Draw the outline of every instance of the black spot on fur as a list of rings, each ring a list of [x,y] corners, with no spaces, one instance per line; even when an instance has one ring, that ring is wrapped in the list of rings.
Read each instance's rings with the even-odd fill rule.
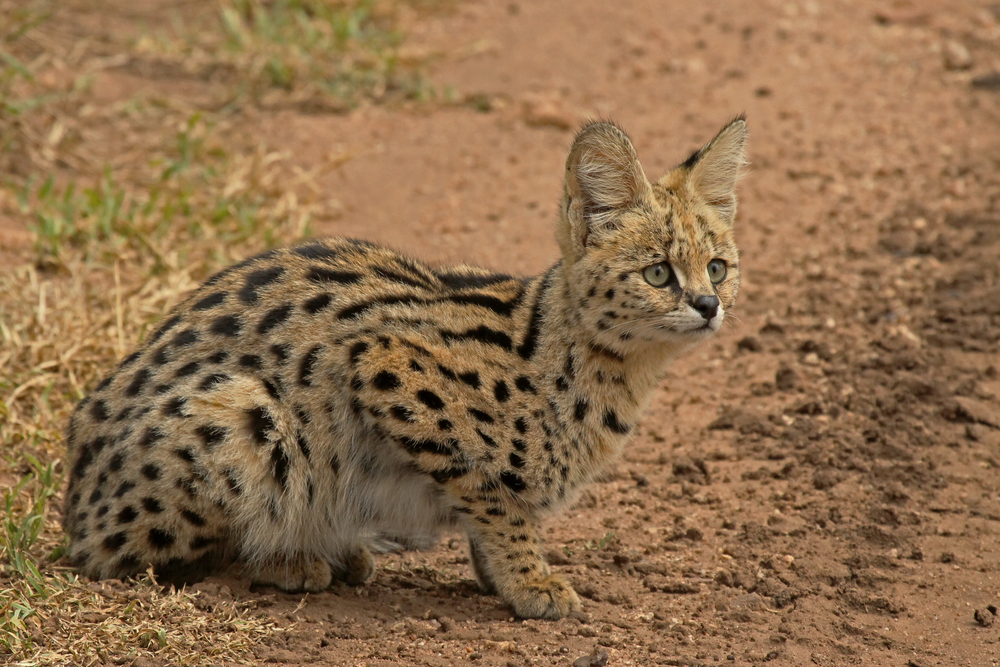
[[[497,380],[494,386],[494,394],[497,401],[501,402],[505,402],[509,399],[510,395],[509,389],[505,381],[501,380]]]
[[[176,335],[169,345],[176,347],[183,347],[196,343],[199,337],[197,331],[192,329],[188,329]]]
[[[194,498],[198,496],[198,489],[195,483],[194,477],[189,477],[183,478],[178,478],[175,483],[175,486],[187,493],[189,497]]]
[[[94,390],[94,393],[98,393],[102,391],[108,387],[114,380],[114,376],[110,376],[102,380],[97,386]]]
[[[213,308],[223,303],[227,296],[227,292],[215,292],[197,301],[192,307],[192,311],[201,311]]]
[[[624,357],[613,350],[598,344],[592,343],[588,345],[592,352],[609,360],[620,363],[624,363]]]
[[[186,405],[187,399],[183,397],[178,396],[172,398],[164,404],[162,411],[165,416],[183,418],[187,416],[183,411]]]
[[[237,496],[242,494],[242,489],[236,472],[230,468],[223,469],[223,475],[232,493]]]
[[[239,293],[239,298],[244,304],[253,305],[258,301],[258,291],[277,280],[282,276],[285,270],[281,267],[269,267],[251,272],[245,277],[244,284]]]
[[[134,406],[127,406],[121,410],[114,420],[116,422],[120,422],[128,418],[131,414],[134,409]]]
[[[519,376],[515,381],[515,385],[519,391],[528,393],[537,394],[537,391],[528,377],[524,376]]]
[[[227,435],[229,431],[225,428],[217,425],[204,424],[199,426],[194,429],[195,434],[201,438],[205,447],[210,451],[220,444]]]
[[[332,301],[332,295],[324,293],[316,296],[307,300],[303,305],[304,310],[310,314],[314,314],[328,307]]]
[[[440,419],[437,424],[439,430],[447,432],[453,430],[453,425],[451,421],[446,419]]]
[[[133,506],[126,506],[121,509],[117,517],[117,522],[120,524],[130,523],[136,519],[138,515],[138,513]]]
[[[393,295],[389,296],[383,296],[360,302],[346,307],[340,310],[337,314],[337,319],[356,319],[370,310],[378,307],[399,304],[414,305],[424,303],[425,300],[413,295]]]
[[[447,378],[453,380],[457,380],[457,375],[454,371],[447,367],[440,364],[437,365],[439,372]]]
[[[92,418],[96,421],[106,421],[110,415],[108,411],[107,405],[104,400],[98,400],[93,402],[90,411]]]
[[[513,343],[509,335],[501,331],[482,325],[473,329],[469,329],[464,332],[455,332],[444,330],[441,331],[441,335],[446,344],[450,344],[455,341],[474,341],[499,347],[507,351],[511,351]]]
[[[262,383],[269,396],[275,400],[280,400],[281,396],[281,393],[278,387],[275,383],[280,381],[276,376],[273,381],[266,379],[262,379]]]
[[[199,550],[210,546],[218,541],[216,538],[205,536],[197,536],[189,542],[189,548],[192,550]]]
[[[173,533],[158,528],[154,528],[149,531],[148,536],[149,542],[152,547],[156,549],[166,549],[173,545],[176,538]]]
[[[140,351],[135,351],[127,357],[122,360],[119,365],[120,368],[124,368],[129,365],[133,363],[141,356],[142,352]]]
[[[235,337],[240,334],[242,326],[240,319],[233,315],[225,315],[214,320],[210,327],[210,331],[214,334],[224,336]]]
[[[491,437],[480,430],[476,428],[476,433],[478,434],[485,444],[491,448],[496,448],[497,444],[495,440]]]
[[[309,350],[303,358],[300,365],[299,380],[299,384],[303,386],[311,386],[312,382],[311,377],[315,367],[318,357],[322,350],[322,346],[316,346]]]
[[[429,390],[421,389],[415,394],[418,400],[432,410],[442,410],[445,406],[444,401],[435,393]]]
[[[321,267],[312,267],[307,274],[307,279],[312,282],[318,284],[322,284],[335,283],[344,285],[357,283],[361,278],[361,274],[350,271],[335,270]]]
[[[200,363],[196,361],[192,361],[179,368],[176,372],[176,377],[183,377],[191,375],[197,372],[200,367]]]
[[[350,388],[354,391],[361,391],[364,387],[364,383],[359,373],[355,373],[350,382]]]
[[[262,335],[267,333],[278,326],[284,323],[288,318],[292,309],[292,304],[287,304],[273,309],[266,313],[259,323],[257,328],[258,334]]]
[[[259,356],[251,354],[243,354],[238,361],[239,366],[256,370],[261,370],[263,367],[263,362]]]
[[[158,514],[163,512],[163,508],[159,500],[151,497],[146,497],[141,500],[144,510],[153,514]]]
[[[609,429],[618,434],[627,434],[632,428],[628,425],[620,422],[615,411],[611,410],[606,410],[603,419],[603,424]]]
[[[125,390],[125,395],[129,397],[134,397],[139,395],[151,376],[151,371],[147,368],[142,368],[134,374],[131,382]]]
[[[451,456],[454,452],[454,443],[443,443],[427,439],[413,439],[405,436],[398,439],[404,448],[411,454],[428,453],[446,456]]]
[[[470,469],[465,467],[450,467],[445,469],[432,471],[431,476],[438,484],[443,484],[452,479],[455,479],[463,476],[468,473]]]
[[[156,427],[154,426],[146,429],[139,441],[140,445],[146,448],[151,448],[160,440],[166,437],[165,433]]]
[[[411,410],[405,406],[399,405],[392,405],[389,410],[391,415],[396,419],[400,421],[412,423],[416,421]]]
[[[527,488],[527,485],[521,476],[514,472],[509,470],[501,472],[500,476],[500,481],[506,486],[516,493],[523,491]]]
[[[519,417],[515,419],[514,425],[517,431],[522,434],[526,433],[528,429],[528,425],[527,420],[523,417]]]
[[[179,324],[183,319],[179,316],[174,316],[168,320],[150,336],[149,341],[150,344],[154,343],[164,336],[167,332]]]
[[[372,379],[372,383],[375,388],[384,391],[391,391],[399,388],[402,384],[398,376],[390,371],[382,370],[377,373]]]
[[[330,462],[331,468],[335,474],[339,474],[341,468],[341,464],[338,457],[336,455],[332,455]]]
[[[473,371],[471,372],[460,373],[458,376],[461,381],[475,389],[479,389],[481,385],[481,381],[478,372]]]
[[[304,435],[300,432],[298,432],[296,437],[297,443],[302,453],[308,461],[311,455],[311,449],[309,444]]]
[[[569,385],[565,377],[561,376],[556,379],[555,384],[557,390],[562,391],[566,391],[569,389]]]
[[[318,243],[312,243],[292,249],[294,253],[300,256],[308,259],[327,260],[332,260],[336,258],[339,253],[335,250]]]
[[[172,390],[174,384],[170,383],[165,383],[163,384],[159,384],[154,387],[154,394],[159,395],[165,394]]]
[[[518,280],[511,276],[504,274],[486,274],[466,273],[458,271],[445,271],[443,272],[435,272],[436,277],[440,280],[448,287],[453,289],[474,288],[480,288],[503,282]]]
[[[208,357],[207,360],[211,363],[216,364],[220,364],[228,359],[228,352],[224,351],[217,351]]]
[[[255,407],[246,411],[247,416],[252,434],[257,444],[262,445],[269,444],[268,433],[276,429],[275,423],[268,410],[263,407]]]
[[[363,354],[369,349],[369,345],[366,342],[360,341],[352,345],[349,352],[349,357],[351,365],[356,365]]]
[[[510,317],[514,309],[519,304],[521,297],[520,293],[515,299],[509,301],[505,301],[494,296],[485,294],[475,293],[461,294],[446,297],[442,300],[462,305],[472,305],[482,307],[490,310],[504,317]]]
[[[532,358],[537,348],[538,338],[540,331],[543,303],[545,295],[550,287],[553,273],[555,265],[545,274],[531,309],[527,330],[524,339],[517,349],[518,354],[523,359],[528,360]]]
[[[206,520],[200,515],[193,511],[186,509],[182,509],[180,514],[183,519],[192,525],[198,527],[202,527],[206,525]]]
[[[574,417],[577,422],[582,421],[585,417],[588,410],[589,406],[588,402],[582,398],[578,398],[575,405],[574,413]]]
[[[514,452],[510,452],[509,459],[511,465],[515,468],[520,469],[525,466],[525,462],[521,456]]]
[[[527,447],[526,441],[516,438],[512,438],[511,442],[514,447],[517,451],[524,452]]]
[[[383,279],[388,281],[419,288],[428,286],[426,282],[422,277],[410,275],[376,266],[372,268],[373,273]]]
[[[125,532],[119,532],[108,536],[102,542],[104,548],[112,552],[118,552],[121,548],[127,542],[127,538]]]
[[[163,345],[152,355],[151,360],[155,365],[159,365],[161,366],[166,364],[170,361],[166,345]]]
[[[146,463],[141,469],[141,474],[147,479],[153,481],[159,479],[160,475],[160,468],[156,465],[152,463]]]
[[[116,472],[120,471],[124,464],[125,456],[123,452],[116,452],[112,457],[109,463],[108,469],[112,472]]]
[[[277,482],[281,485],[283,489],[287,492],[288,476],[288,469],[290,461],[281,444],[279,443],[274,446],[271,455],[272,473]]]
[[[270,352],[274,355],[276,360],[279,365],[283,365],[288,359],[290,355],[290,347],[286,344],[275,344],[270,347]]]
[[[94,490],[91,494],[88,499],[88,504],[91,505],[95,504],[100,501],[103,497],[103,492],[99,488]]]
[[[229,375],[222,373],[213,373],[204,377],[198,387],[199,390],[204,391],[214,390],[218,385],[225,383],[231,379]]]
[[[116,490],[113,495],[114,498],[120,498],[122,497],[134,488],[135,488],[136,484],[130,481],[123,481]]]
[[[476,419],[477,421],[485,423],[494,423],[494,418],[489,414],[483,411],[479,410],[475,408],[468,408],[468,413]]]
[[[195,463],[195,457],[193,451],[189,448],[179,448],[174,450],[174,454],[179,458],[184,461],[188,463]]]
[[[409,366],[412,371],[424,373],[424,368],[415,360],[411,359]]]

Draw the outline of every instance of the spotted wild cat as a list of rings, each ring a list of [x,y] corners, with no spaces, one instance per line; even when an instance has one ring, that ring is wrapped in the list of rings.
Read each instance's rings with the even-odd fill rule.
[[[474,569],[484,590],[497,592],[520,617],[560,618],[581,606],[571,587],[542,557],[539,523],[573,501],[580,489],[613,466],[632,436],[668,362],[716,333],[735,300],[739,282],[738,251],[734,240],[735,184],[744,161],[745,125],[742,116],[726,126],[712,141],[655,183],[647,181],[628,137],[617,126],[599,121],[582,128],[570,151],[556,233],[563,257],[541,276],[523,279],[464,266],[445,268],[426,265],[370,243],[343,239],[318,240],[256,256],[215,275],[170,313],[155,331],[79,404],[67,431],[69,476],[64,521],[77,567],[89,577],[124,577],[153,566],[165,577],[192,578],[232,559],[243,563],[255,581],[290,590],[322,591],[336,577],[358,585],[374,573],[373,545],[431,546],[442,527],[459,526],[468,534]]]

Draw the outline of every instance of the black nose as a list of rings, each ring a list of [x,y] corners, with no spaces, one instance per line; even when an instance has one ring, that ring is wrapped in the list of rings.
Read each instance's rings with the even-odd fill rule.
[[[706,320],[710,320],[716,316],[720,303],[719,298],[715,295],[703,295],[695,298],[691,303],[694,309],[698,311]]]

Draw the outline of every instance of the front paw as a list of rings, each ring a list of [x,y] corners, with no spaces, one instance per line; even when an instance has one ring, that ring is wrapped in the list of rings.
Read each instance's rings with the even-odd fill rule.
[[[551,574],[541,578],[521,582],[505,591],[504,598],[513,608],[516,616],[520,618],[537,618],[557,620],[581,608],[580,600],[570,584],[559,574]]]

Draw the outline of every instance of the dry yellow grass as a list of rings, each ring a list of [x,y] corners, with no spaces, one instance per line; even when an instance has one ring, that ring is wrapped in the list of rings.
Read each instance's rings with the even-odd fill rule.
[[[33,232],[34,251],[0,270],[0,487],[3,505],[0,529],[0,662],[19,664],[125,664],[142,655],[187,665],[253,661],[250,647],[275,631],[271,621],[240,602],[203,604],[196,592],[162,589],[150,575],[128,585],[84,582],[60,562],[66,541],[59,525],[64,447],[60,435],[74,403],[187,292],[210,273],[239,258],[308,234],[309,219],[329,213],[311,174],[289,168],[287,156],[252,140],[242,107],[295,105],[317,110],[343,110],[363,99],[380,100],[425,94],[415,70],[396,66],[400,20],[410,10],[398,3],[319,0],[223,0],[213,3],[176,3],[145,17],[120,0],[0,0],[0,205],[0,223]],[[95,76],[114,67],[140,76],[151,69],[179,73],[211,93],[207,96],[134,95],[116,103],[98,102],[91,90]]]

